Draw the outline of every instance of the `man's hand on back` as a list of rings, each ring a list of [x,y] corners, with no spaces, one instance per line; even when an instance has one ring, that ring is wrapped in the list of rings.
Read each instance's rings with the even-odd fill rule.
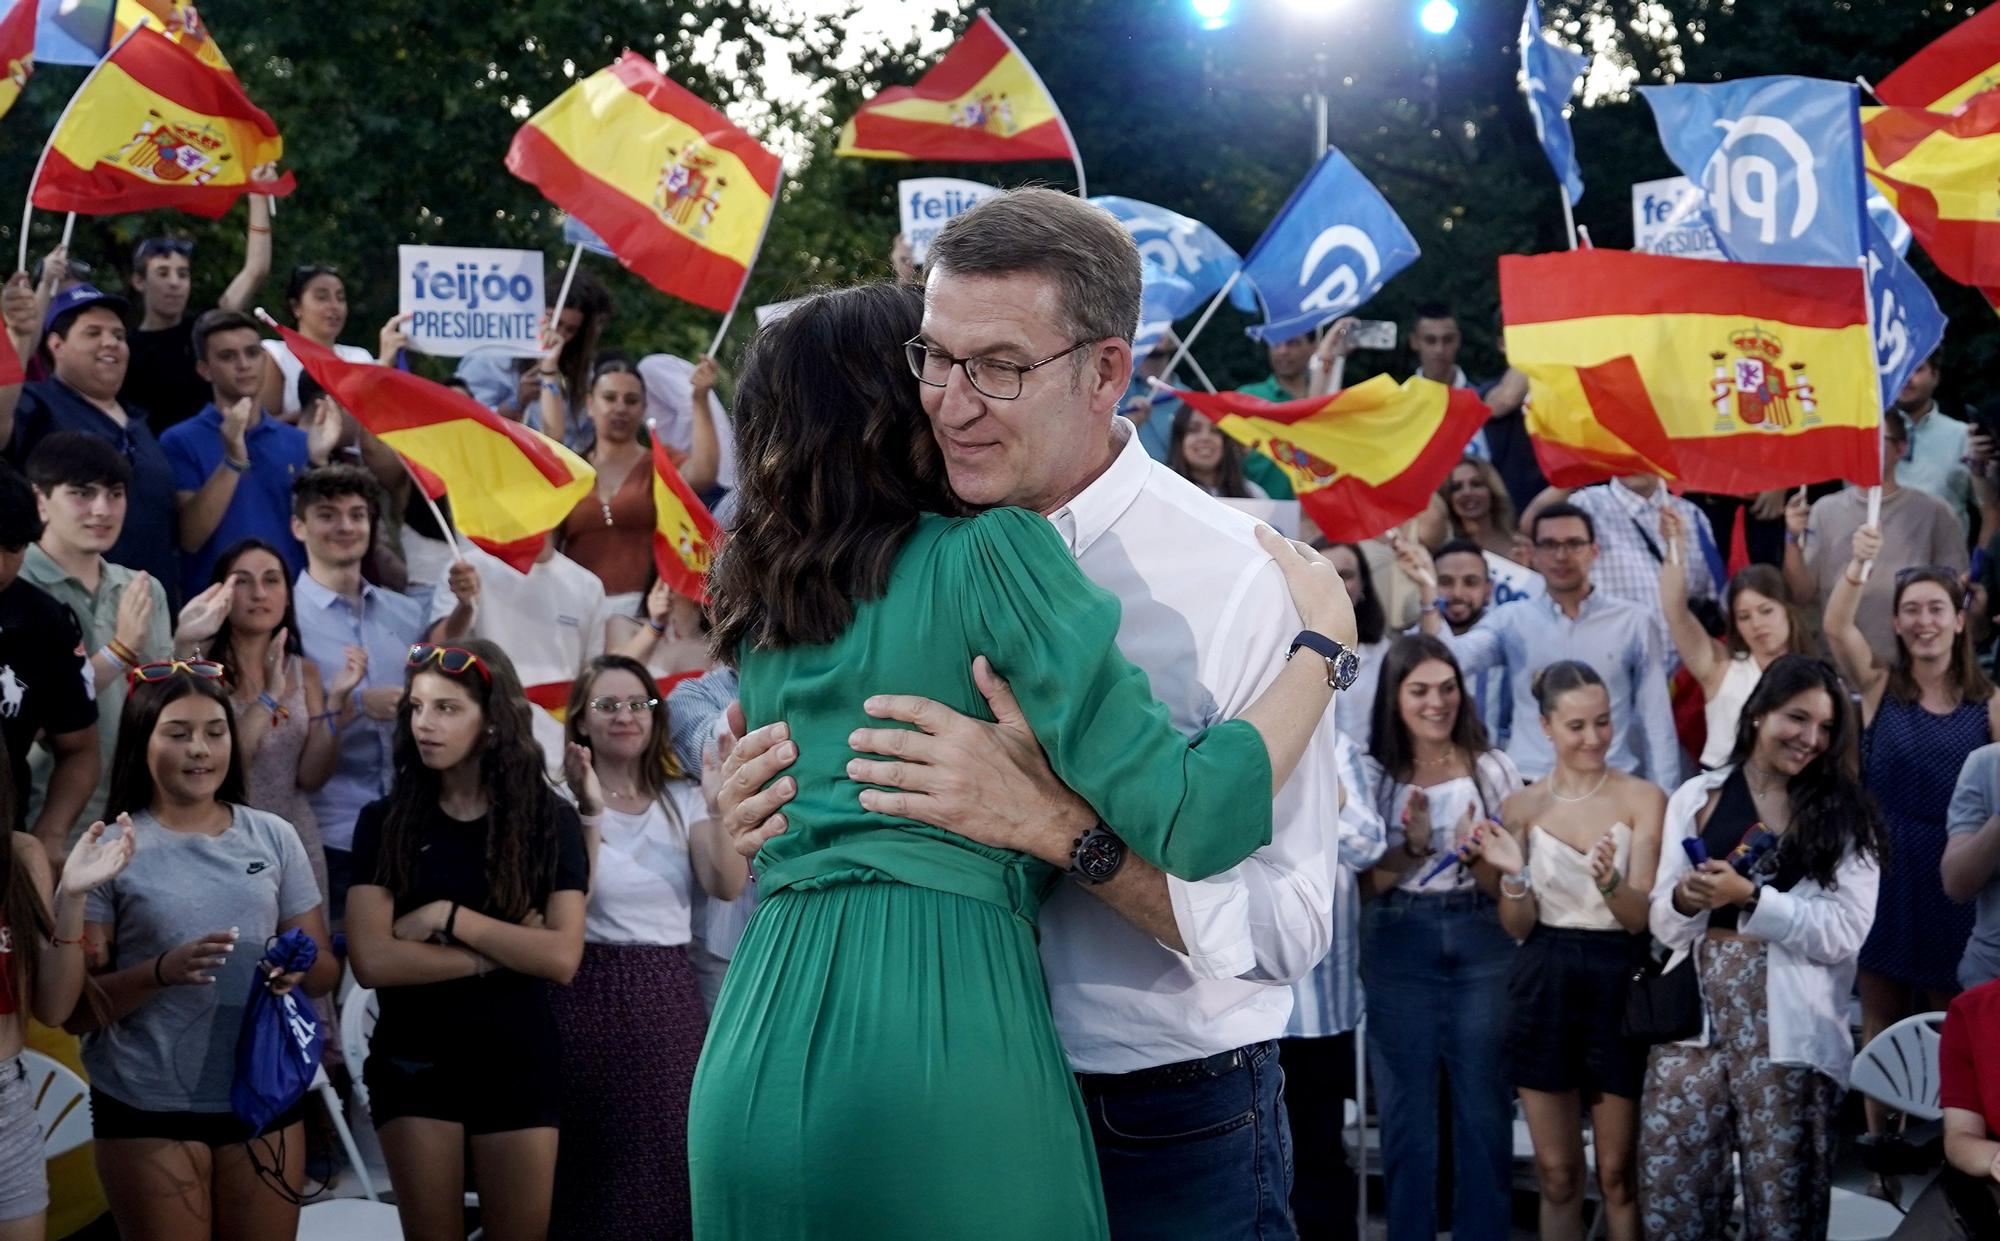
[[[752,859],[770,838],[783,833],[788,825],[780,809],[797,795],[796,779],[788,776],[777,779],[797,758],[797,750],[782,720],[744,735],[745,721],[739,702],[727,707],[728,732],[718,739],[721,783],[714,800],[727,836],[741,856]]]

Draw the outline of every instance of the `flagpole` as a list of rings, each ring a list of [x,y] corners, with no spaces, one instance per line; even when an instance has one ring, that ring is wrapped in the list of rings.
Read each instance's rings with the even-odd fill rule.
[[[1869,285],[1867,255],[1858,257],[1857,268],[1862,276],[1869,370],[1876,377],[1869,386],[1874,395],[1877,429],[1878,483],[1867,489],[1867,523],[1879,529],[1882,494],[1879,480],[1886,472],[1886,464],[1882,433],[1883,409],[1879,365],[1876,355],[1875,320],[1872,295]],[[1862,565],[1862,581],[1866,581],[1871,573],[1875,561],[1869,560]]]
[[[55,137],[87,87],[101,70],[125,44],[146,27],[142,25],[135,25],[122,36],[90,70],[70,98],[53,126],[37,160],[24,207],[19,245],[18,270],[26,271],[28,266],[29,232],[33,209],[33,195]]]
[[[1573,210],[1567,191],[1567,187],[1559,183],[1559,191],[1565,225],[1565,232],[1569,247],[1572,251],[1578,248],[1577,226],[1574,221]]]
[[[1865,76],[1857,74],[1853,80],[1858,86],[1879,104],[1881,100],[1872,84]]]
[[[1012,54],[1018,57],[1027,74],[1048,101],[1054,113],[1056,122],[1068,146],[1078,185],[1077,197],[1088,198],[1087,189],[1079,147],[1059,105],[1033,66],[986,8],[976,9],[977,17],[986,21]]]
[[[575,245],[555,302],[549,317],[549,325],[552,330],[564,310],[584,249],[584,244],[579,241]]]
[[[1179,347],[1161,374],[1171,375],[1181,361],[1188,357],[1192,342],[1206,326],[1223,301],[1241,277],[1240,266],[1217,292],[1187,335],[1181,339]]]
[[[770,208],[760,228],[759,234],[741,281],[711,345],[705,356],[712,358],[716,356],[737,310],[751,273],[763,247],[772,220],[778,207],[783,185],[784,170],[781,164],[772,188],[770,199]]]
[[[1190,354],[1185,359],[1186,363],[1191,367],[1196,377],[1206,391],[1212,394],[1217,392],[1216,388],[1196,359]]]
[[[67,213],[60,243],[61,247],[66,251],[71,241],[73,230],[77,217],[76,212],[72,211]]]

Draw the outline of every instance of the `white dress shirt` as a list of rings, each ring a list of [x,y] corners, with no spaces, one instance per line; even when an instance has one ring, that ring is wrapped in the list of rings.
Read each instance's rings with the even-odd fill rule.
[[[1333,923],[1329,864],[1338,812],[1338,763],[1331,720],[1319,727],[1300,765],[1274,802],[1272,842],[1226,873],[1199,882],[1165,879],[1186,955],[1169,950],[1125,921],[1101,900],[1066,880],[1041,911],[1041,948],[1056,1025],[1076,1072],[1121,1073],[1203,1057],[1282,1036],[1292,1008],[1291,984],[1304,976],[1329,952]],[[1254,541],[1255,520],[1204,493],[1148,456],[1128,421],[1119,419],[1120,450],[1108,470],[1050,518],[1091,580],[1120,597],[1123,609],[1117,642],[1123,654],[1146,672],[1177,728],[1190,735],[1241,712],[1278,675],[1301,623],[1279,571]]]

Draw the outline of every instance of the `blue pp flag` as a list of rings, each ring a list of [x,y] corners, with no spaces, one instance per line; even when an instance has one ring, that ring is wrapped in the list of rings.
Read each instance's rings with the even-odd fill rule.
[[[562,234],[565,242],[573,245],[581,244],[585,249],[609,258],[617,257],[607,244],[590,227],[573,215],[565,213],[563,217]]]
[[[1739,262],[1854,266],[1866,249],[1862,157],[1857,88],[1850,84],[1792,76],[1768,76],[1714,84],[1639,88],[1652,108],[1663,145],[1678,167],[1705,192],[1704,212],[1725,255]]]
[[[1872,220],[1868,226],[1870,242],[1867,258],[1868,288],[1872,312],[1876,358],[1884,409],[1892,406],[1912,371],[1935,350],[1942,339],[1946,321],[1924,281],[1897,252],[1891,239]]]
[[[1582,197],[1584,186],[1569,125],[1563,110],[1588,63],[1584,56],[1541,38],[1537,0],[1526,0],[1519,40],[1522,56],[1523,87],[1539,141],[1563,187],[1572,206]]]
[[[1174,310],[1173,319],[1193,312],[1214,296],[1242,266],[1240,255],[1204,223],[1155,205],[1120,196],[1098,196],[1088,201],[1115,216],[1133,236],[1143,257],[1159,266],[1165,275],[1179,279],[1188,288],[1189,303]],[[1255,292],[1240,281],[1231,293],[1231,303],[1247,313],[1256,311]]]
[[[37,64],[96,65],[108,51],[116,0],[39,0],[33,58]]]
[[[1244,261],[1244,276],[1253,282],[1265,309],[1266,322],[1247,329],[1249,335],[1267,344],[1297,338],[1359,307],[1420,255],[1419,247],[1391,206],[1339,150],[1329,149],[1293,194]]]
[[[1913,238],[1912,230],[1888,201],[1873,184],[1866,185],[1866,209],[1871,222],[1879,230],[1894,249],[1898,256],[1906,257]]]
[[[1158,344],[1174,320],[1202,305],[1208,298],[1197,293],[1187,280],[1170,272],[1142,249],[1142,306],[1140,320],[1133,347],[1135,366]]]

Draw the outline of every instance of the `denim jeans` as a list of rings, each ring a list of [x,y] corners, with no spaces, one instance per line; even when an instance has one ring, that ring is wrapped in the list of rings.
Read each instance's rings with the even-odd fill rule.
[[[1113,1241],[1142,1241],[1184,1237],[1215,1241],[1289,1241],[1296,1236],[1289,1207],[1292,1184],[1292,1152],[1276,1044],[1270,1041],[1245,1048],[1246,1064],[1217,1078],[1150,1088],[1105,1087],[1089,1076],[1080,1079],[1096,1146]]]
[[[1389,1238],[1433,1237],[1439,1230],[1437,1203],[1440,1069],[1448,1085],[1451,1104],[1453,1177],[1452,1225],[1454,1241],[1505,1241],[1510,1231],[1512,1159],[1512,1099],[1502,1055],[1508,975],[1516,944],[1500,927],[1494,902],[1477,892],[1418,897],[1394,890],[1369,902],[1363,912],[1361,967],[1367,1002],[1366,1046],[1380,1119]]]

